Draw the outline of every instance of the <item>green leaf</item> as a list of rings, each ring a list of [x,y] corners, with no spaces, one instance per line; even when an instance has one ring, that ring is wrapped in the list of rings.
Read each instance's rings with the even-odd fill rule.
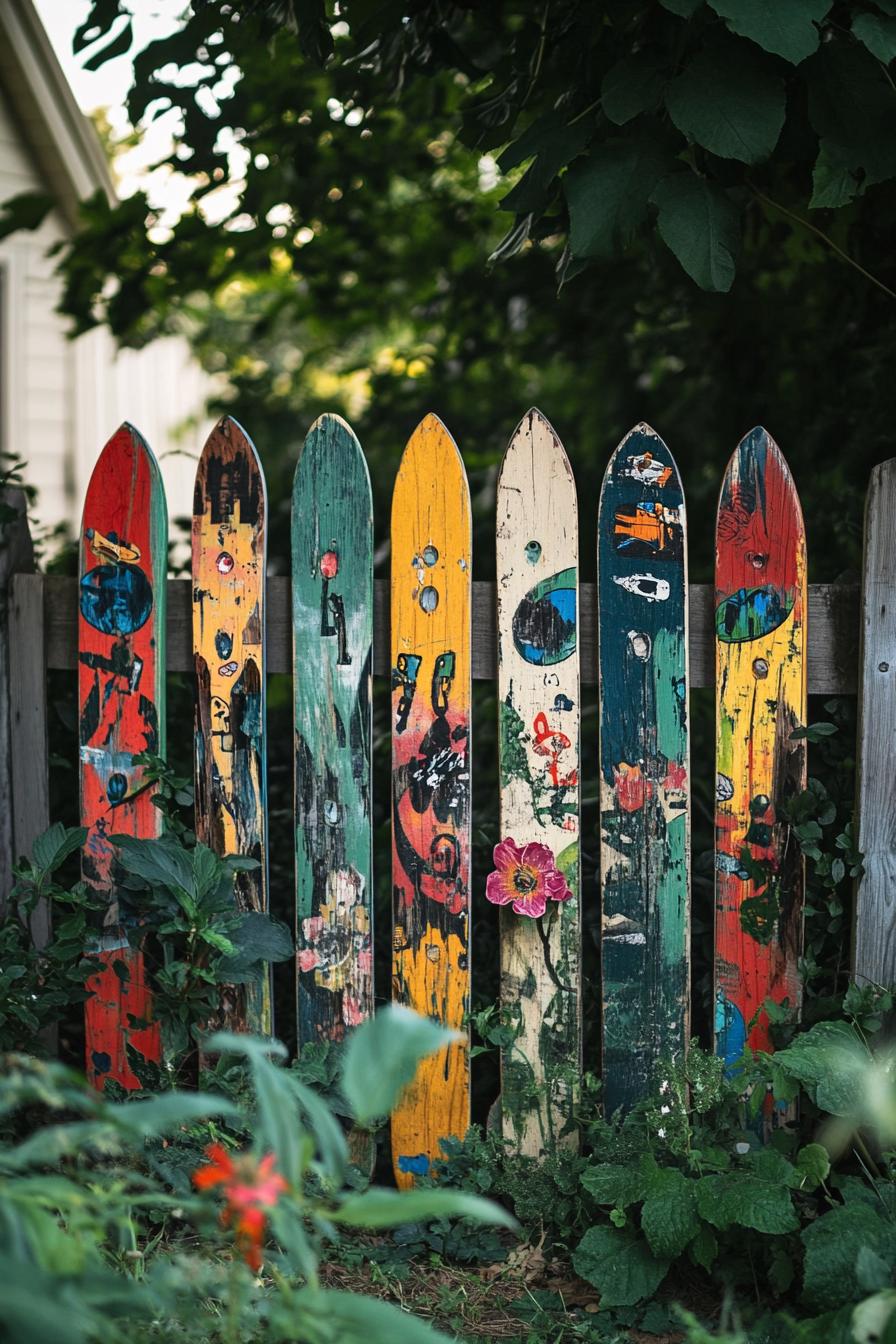
[[[641,1210],[641,1227],[654,1254],[658,1257],[672,1259],[681,1254],[699,1231],[700,1224],[696,1214],[696,1202],[693,1181],[689,1180],[678,1169],[658,1169],[656,1175],[650,1179],[648,1195]]]
[[[800,1188],[812,1191],[827,1178],[830,1172],[830,1158],[827,1150],[821,1143],[810,1143],[801,1148],[797,1154],[796,1165],[796,1171],[800,1178]]]
[[[333,1221],[357,1227],[374,1228],[394,1227],[409,1223],[443,1217],[469,1217],[479,1222],[496,1224],[513,1230],[519,1225],[507,1210],[489,1200],[452,1190],[432,1189],[417,1189],[404,1192],[386,1188],[371,1187],[367,1191],[349,1196],[332,1215]]]
[[[645,1196],[645,1181],[639,1169],[619,1164],[600,1164],[586,1169],[581,1176],[581,1184],[590,1193],[597,1203],[624,1208],[633,1203],[641,1201]]]
[[[851,25],[854,36],[861,41],[876,58],[885,64],[889,64],[896,56],[896,18],[889,18],[869,13],[862,13],[855,17]]]
[[[832,0],[715,0],[708,0],[711,6],[728,24],[732,31],[753,41],[765,50],[783,57],[795,65],[819,49],[819,32],[815,25],[823,19],[831,7]]]
[[[450,1337],[409,1313],[387,1302],[361,1294],[333,1290],[303,1289],[291,1295],[290,1302],[294,1315],[292,1324],[298,1338],[309,1334],[309,1325],[314,1326],[310,1334],[312,1338],[338,1340],[340,1344],[454,1344],[454,1336]]]
[[[661,102],[666,79],[664,62],[656,55],[647,51],[640,51],[623,59],[610,69],[603,79],[601,90],[601,107],[606,117],[615,124],[622,125],[644,112],[656,110]]]
[[[892,1266],[870,1247],[862,1245],[856,1258],[855,1272],[858,1285],[862,1292],[871,1293],[877,1292],[891,1287],[892,1274]]]
[[[174,838],[164,837],[151,840],[140,839],[126,834],[116,834],[111,837],[118,849],[120,863],[127,872],[142,878],[149,886],[155,888],[162,887],[172,892],[181,891],[191,896],[195,891],[192,861],[189,853]]]
[[[701,50],[666,90],[665,103],[671,119],[682,133],[716,155],[750,164],[758,163],[768,158],[775,148],[785,119],[785,91],[783,82],[774,72],[771,62],[746,44],[727,42],[722,46]]]
[[[656,1258],[642,1239],[633,1233],[604,1226],[594,1226],[586,1232],[572,1257],[576,1273],[597,1288],[601,1295],[601,1307],[632,1305],[652,1295],[662,1281],[668,1269],[668,1261]]]
[[[722,1231],[733,1225],[751,1228],[763,1233],[780,1234],[797,1230],[800,1225],[794,1212],[789,1189],[785,1186],[746,1172],[733,1171],[725,1174],[702,1177],[696,1184],[697,1207],[701,1218]]]
[[[661,181],[651,198],[658,208],[658,232],[690,277],[704,290],[726,292],[730,289],[735,273],[735,258],[740,242],[740,221],[737,209],[721,189],[692,173],[677,173]]]
[[[641,135],[636,137],[608,141],[572,167],[565,176],[564,187],[570,218],[569,243],[573,257],[599,257],[607,259],[628,245],[635,232],[647,219],[648,202],[657,183],[671,168],[671,160],[665,149],[654,139]]]
[[[82,847],[87,837],[87,829],[83,827],[66,828],[60,823],[56,821],[33,842],[32,855],[35,865],[44,873],[51,873],[60,867],[67,857]]]
[[[299,42],[302,50],[312,63],[320,67],[324,66],[334,50],[334,43],[327,17],[327,10],[325,0],[293,0],[293,8],[297,21]]]
[[[860,1294],[857,1266],[859,1254],[864,1248],[871,1250],[892,1268],[896,1257],[896,1228],[891,1220],[883,1218],[874,1206],[863,1203],[851,1203],[833,1209],[805,1227],[800,1235],[805,1249],[804,1264],[804,1298],[814,1310],[832,1310],[857,1298]]]
[[[708,1226],[701,1224],[697,1235],[689,1248],[689,1253],[693,1261],[709,1273],[718,1253],[718,1243],[714,1234]]]
[[[805,68],[809,97],[808,104],[810,120],[823,146],[827,162],[839,168],[863,173],[866,185],[882,182],[896,176],[896,97],[885,72],[870,53],[854,41],[844,40],[827,41]]]
[[[448,1031],[428,1018],[422,1017],[399,1005],[392,1004],[383,1009],[353,1032],[345,1048],[342,1073],[342,1090],[355,1118],[363,1125],[390,1113],[404,1088],[413,1080],[419,1061],[460,1039],[459,1033]]]
[[[115,36],[111,38],[88,59],[83,62],[83,69],[89,71],[96,71],[106,62],[129,51],[133,41],[133,30],[131,20],[129,16]]]
[[[789,1045],[775,1053],[775,1064],[802,1084],[816,1104],[833,1115],[853,1117],[861,1110],[866,1095],[872,1062],[872,1055],[855,1028],[844,1022],[819,1022]]]
[[[568,125],[565,115],[552,110],[531,124],[499,157],[498,166],[505,173],[531,157],[535,160],[521,179],[500,202],[501,209],[523,214],[542,210],[546,204],[550,186],[559,172],[582,152],[593,133],[593,121],[585,117]]]
[[[229,938],[236,951],[222,962],[219,968],[221,976],[234,982],[247,971],[261,963],[282,962],[290,959],[294,954],[294,945],[291,932],[285,924],[261,912],[247,912],[240,916],[239,923],[229,931]]]

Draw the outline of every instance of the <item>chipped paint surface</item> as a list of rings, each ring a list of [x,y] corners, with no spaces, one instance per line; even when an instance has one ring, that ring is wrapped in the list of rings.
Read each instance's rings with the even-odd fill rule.
[[[666,1061],[682,1062],[689,1034],[689,886],[690,835],[688,734],[686,525],[681,480],[669,449],[648,425],[638,425],[624,438],[608,464],[601,493],[598,526],[601,883],[602,894],[603,1061],[602,1078],[605,1114],[644,1098]]]
[[[196,475],[192,532],[193,644],[196,682],[195,725],[196,830],[198,838],[220,855],[239,855],[258,860],[259,868],[237,874],[235,888],[238,909],[267,912],[264,608],[266,553],[266,493],[261,465],[251,441],[236,421],[226,415],[213,429],[203,449]],[[223,989],[220,1027],[269,1033],[272,1028],[269,979],[250,985]]]
[[[800,1014],[801,986],[797,966],[802,946],[804,876],[799,847],[780,815],[781,805],[806,787],[805,742],[791,740],[791,733],[806,720],[805,622],[806,612],[806,564],[804,524],[795,485],[780,450],[764,429],[755,429],[742,440],[728,465],[719,502],[716,551],[716,632],[717,704],[715,1041],[717,1053],[732,1067],[745,1046],[771,1050],[768,1019],[760,1007],[766,998],[787,1002],[794,1019]],[[760,872],[745,867],[744,853]]]
[[[167,512],[162,481],[155,458],[137,430],[125,423],[110,439],[97,460],[85,497],[80,549],[78,656],[80,815],[88,833],[82,854],[83,880],[107,901],[106,914],[91,951],[99,954],[106,967],[87,983],[95,995],[85,1003],[86,1067],[89,1080],[100,1089],[108,1076],[130,1089],[140,1086],[127,1061],[127,1043],[154,1062],[161,1058],[158,1028],[129,1029],[129,1014],[144,1021],[151,1016],[151,1003],[145,984],[142,952],[129,946],[127,931],[132,916],[119,904],[118,873],[113,833],[148,838],[160,833],[161,816],[133,758],[141,752],[164,753],[165,728],[165,632],[167,549]],[[128,968],[124,980],[112,968],[116,961]]]
[[[296,924],[299,1049],[310,1040],[338,1040],[373,1012],[370,749],[373,613],[372,502],[367,466],[356,436],[340,417],[330,414],[320,417],[309,431],[296,469],[292,505],[292,584],[294,663],[296,849]]]
[[[393,948],[393,999],[460,1032],[469,1004],[470,760],[471,643],[471,527],[469,493],[463,464],[453,439],[435,415],[428,415],[412,434],[402,458],[393,493],[391,533]],[[469,1125],[469,1069],[467,1033],[464,1040],[423,1061],[391,1118],[393,1165],[398,1186],[407,1187],[442,1157],[441,1138],[464,1135]]]
[[[497,530],[498,678],[502,840],[547,846],[573,897],[549,904],[542,918],[530,918],[505,905],[501,912],[501,1016],[517,1030],[513,1044],[502,1051],[502,1119],[504,1134],[523,1153],[537,1157],[559,1142],[575,1141],[560,1134],[571,1119],[581,1067],[579,871],[579,759],[578,532],[575,484],[564,449],[548,421],[535,409],[522,419],[504,456],[497,487]]]

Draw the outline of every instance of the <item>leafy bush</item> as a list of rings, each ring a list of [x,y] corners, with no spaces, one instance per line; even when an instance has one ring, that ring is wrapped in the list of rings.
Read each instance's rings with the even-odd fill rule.
[[[0,1336],[11,1344],[116,1344],[160,1340],[301,1340],[311,1344],[423,1344],[448,1338],[388,1303],[320,1286],[320,1258],[347,1228],[389,1228],[421,1218],[457,1216],[511,1228],[514,1220],[499,1206],[453,1190],[354,1189],[342,1127],[322,1098],[275,1061],[285,1052],[276,1042],[221,1034],[207,1042],[210,1049],[247,1066],[250,1085],[243,1104],[223,1095],[169,1091],[155,1098],[116,1102],[85,1088],[80,1079],[59,1065],[17,1055],[6,1058],[0,1090],[7,1139],[0,1145],[0,1260],[5,1286],[0,1298]],[[402,1009],[390,1008],[355,1033],[353,1048],[345,1053],[341,1084],[360,1121],[372,1120],[371,1107],[391,1109],[409,1068],[449,1039],[448,1034]],[[171,1142],[191,1150],[194,1166],[208,1141],[212,1162],[194,1172],[194,1189],[174,1188],[150,1153]],[[32,1132],[19,1142],[9,1137],[24,1114]],[[365,1101],[371,1066],[379,1082],[371,1103]],[[215,1217],[218,1189],[224,1194],[224,1218]],[[239,1149],[239,1135],[252,1135],[248,1149]],[[266,1228],[271,1244],[263,1253]]]

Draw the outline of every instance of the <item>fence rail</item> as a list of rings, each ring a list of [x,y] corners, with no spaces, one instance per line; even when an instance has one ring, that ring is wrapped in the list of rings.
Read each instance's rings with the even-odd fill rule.
[[[808,691],[810,695],[856,695],[859,657],[860,589],[856,584],[810,584],[808,614]],[[77,670],[77,578],[18,573],[12,580],[13,601],[19,609],[13,624],[16,639],[40,637],[45,649],[45,665],[48,669]],[[691,585],[689,596],[689,635],[690,687],[709,688],[714,685],[714,590],[712,585]],[[288,577],[274,576],[267,580],[267,674],[292,674],[292,630],[291,583]],[[497,675],[497,641],[495,583],[487,581],[472,582],[472,678],[493,681]],[[191,585],[190,579],[168,579],[167,666],[169,672],[193,672]],[[596,625],[597,603],[595,583],[580,582],[581,681],[586,685],[597,684]],[[387,678],[391,672],[389,583],[385,580],[374,581],[374,618],[373,675]]]

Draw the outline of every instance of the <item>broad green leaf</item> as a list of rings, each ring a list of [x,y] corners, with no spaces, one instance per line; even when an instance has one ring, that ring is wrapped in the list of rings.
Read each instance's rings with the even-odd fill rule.
[[[743,1171],[735,1171],[721,1175],[704,1176],[696,1184],[697,1209],[702,1218],[722,1231],[733,1225],[750,1228],[763,1233],[778,1234],[798,1230],[799,1224],[793,1209],[790,1192],[786,1186]]]
[[[687,137],[720,157],[755,164],[769,158],[777,143],[785,119],[785,88],[768,59],[747,44],[729,42],[700,51],[666,90],[665,103],[672,121]]]
[[[37,867],[44,872],[52,873],[60,866],[68,856],[82,847],[87,837],[87,830],[83,827],[66,828],[61,823],[55,822],[33,842],[32,857]]]
[[[685,270],[702,289],[725,293],[730,289],[735,273],[735,258],[740,242],[740,220],[738,211],[723,190],[693,173],[676,173],[659,183],[651,197],[658,210],[658,232]]]
[[[701,1224],[700,1228],[689,1249],[690,1258],[709,1273],[718,1253],[718,1243],[714,1234],[708,1226]]]
[[[823,1022],[817,1024],[775,1055],[775,1065],[799,1081],[818,1106],[834,1115],[854,1117],[863,1111],[873,1062],[871,1054],[855,1028],[844,1022]]]
[[[668,1261],[656,1258],[642,1238],[630,1232],[604,1226],[594,1226],[586,1232],[572,1257],[575,1272],[597,1288],[601,1295],[601,1307],[632,1305],[652,1295],[662,1281],[668,1269]]]
[[[889,64],[896,56],[896,17],[886,17],[869,13],[863,13],[856,16],[852,23],[852,32],[868,49],[876,58],[885,64]]]
[[[240,1112],[236,1105],[220,1095],[171,1091],[149,1099],[122,1103],[111,1108],[111,1118],[124,1129],[139,1138],[163,1137],[174,1133],[182,1126],[213,1116],[238,1117]]]
[[[820,143],[819,154],[813,169],[813,193],[809,203],[810,208],[838,208],[848,203],[854,198],[859,187],[859,182],[851,169],[838,158],[837,153],[823,139]]]
[[[461,1036],[399,1005],[389,1005],[355,1030],[347,1043],[343,1058],[342,1091],[356,1119],[363,1125],[390,1113],[403,1090],[413,1079],[420,1060],[446,1047]]]
[[[245,912],[236,927],[229,931],[229,937],[236,950],[232,959],[228,958],[221,970],[226,977],[230,971],[242,970],[259,962],[281,962],[289,959],[294,953],[294,946],[291,932],[285,924],[261,912]]]
[[[657,1257],[672,1259],[681,1254],[699,1231],[700,1223],[696,1213],[696,1203],[693,1180],[688,1180],[678,1169],[659,1169],[650,1182],[648,1194],[641,1211],[641,1227],[652,1251]]]
[[[646,1192],[644,1178],[640,1171],[629,1166],[618,1164],[600,1164],[586,1169],[581,1176],[581,1184],[590,1193],[597,1203],[624,1208],[643,1199]]]
[[[874,1293],[890,1287],[892,1276],[892,1267],[887,1261],[868,1246],[862,1246],[857,1255],[855,1268],[858,1285],[862,1292]]]
[[[290,1295],[287,1307],[281,1298],[276,1309],[283,1314],[276,1318],[285,1325],[285,1311],[290,1311],[297,1338],[329,1339],[338,1340],[340,1344],[454,1344],[454,1339],[439,1331],[410,1313],[379,1299],[347,1291],[303,1289]]]
[[[569,238],[571,252],[574,257],[599,257],[608,259],[628,244],[636,231],[647,219],[648,202],[657,183],[672,168],[671,160],[665,148],[656,140],[644,135],[608,141],[572,167],[564,178],[564,188],[569,210],[570,223]]]
[[[505,173],[531,157],[535,159],[523,177],[500,202],[502,210],[512,210],[518,214],[542,210],[547,201],[548,191],[557,173],[581,153],[593,133],[593,120],[584,117],[569,125],[564,115],[552,110],[533,123],[515,141],[510,144],[498,160],[498,165]]]
[[[896,96],[880,63],[855,41],[840,39],[827,42],[805,67],[809,96],[809,118],[831,161],[844,168],[863,172],[866,185],[882,182],[896,176]]]
[[[608,71],[603,80],[601,90],[601,107],[606,117],[615,124],[622,125],[644,112],[655,110],[660,104],[666,79],[664,64],[658,56],[648,51],[641,51],[624,58]]]
[[[453,1190],[441,1189],[416,1189],[403,1192],[387,1188],[373,1187],[364,1192],[349,1196],[331,1216],[334,1222],[360,1227],[373,1228],[394,1227],[409,1223],[443,1217],[468,1217],[480,1222],[497,1224],[514,1230],[518,1225],[511,1214],[501,1206],[480,1197]]]
[[[805,1248],[804,1267],[804,1298],[814,1310],[832,1310],[855,1299],[860,1293],[857,1271],[858,1257],[863,1248],[871,1249],[892,1268],[896,1260],[896,1226],[869,1204],[853,1203],[832,1209],[803,1229],[801,1238]]]
[[[151,840],[140,839],[126,834],[115,834],[111,838],[118,848],[120,863],[126,871],[140,877],[152,888],[162,887],[174,892],[179,890],[193,896],[195,888],[191,854],[172,838],[162,837]]]
[[[726,20],[732,31],[753,41],[767,51],[783,57],[793,64],[798,64],[819,48],[819,33],[816,26],[830,10],[833,0],[709,0],[711,7]]]
[[[830,1159],[827,1149],[821,1143],[811,1143],[802,1147],[797,1154],[796,1169],[800,1184],[800,1188],[812,1191],[829,1175],[831,1166]]]

